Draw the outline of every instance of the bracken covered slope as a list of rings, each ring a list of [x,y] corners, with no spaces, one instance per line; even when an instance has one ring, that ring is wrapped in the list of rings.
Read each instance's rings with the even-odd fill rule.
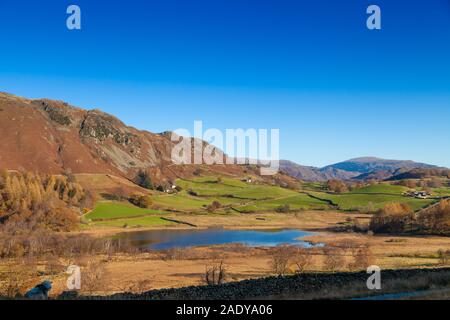
[[[127,126],[115,117],[97,110],[84,110],[69,105],[63,102],[44,99],[38,100],[32,100],[21,98],[0,92],[0,167],[10,169],[21,169],[51,173],[59,173],[69,169],[74,173],[108,173],[129,176],[138,169],[162,167],[167,166],[171,161],[172,142],[169,135],[152,133],[135,129]]]
[[[251,174],[258,175],[259,170],[253,166],[225,165],[214,165],[210,166],[190,165],[177,166],[172,164],[171,155],[174,144],[171,140],[171,132],[156,134],[129,127],[113,116],[98,110],[85,110],[70,105],[64,102],[45,99],[27,99],[0,92],[0,169],[36,171],[42,173],[59,174],[69,170],[75,174],[107,174],[133,179],[137,171],[142,169],[147,171],[152,175],[154,182],[172,181],[177,178],[193,176],[196,171],[201,170],[209,174],[240,176]],[[294,179],[282,174],[271,177],[264,177],[265,182],[281,181],[285,183],[294,183]],[[219,156],[224,157],[222,151],[217,149]]]

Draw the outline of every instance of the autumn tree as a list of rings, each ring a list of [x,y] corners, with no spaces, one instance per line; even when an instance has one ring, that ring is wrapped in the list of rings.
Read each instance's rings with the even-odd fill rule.
[[[76,213],[70,208],[75,207],[80,207],[81,200],[86,197],[86,192],[80,185],[75,182],[71,182],[66,176],[43,176],[29,172],[3,172],[1,175],[0,188],[0,208],[1,218],[0,222],[3,226],[7,224],[21,230],[38,229],[50,229],[58,231],[64,231],[69,230],[75,227],[78,217]]]
[[[407,204],[403,203],[390,203],[386,205],[373,216],[370,223],[370,230],[377,233],[400,233],[405,232],[411,229],[413,225],[414,219],[414,213],[412,209]]]
[[[222,207],[221,203],[217,201],[213,201],[210,205],[208,205],[206,209],[207,209],[207,211],[212,213],[213,212],[214,212]]]
[[[404,180],[400,181],[400,185],[407,187],[411,189],[415,188],[419,185],[418,184],[417,182],[413,180],[407,179],[408,180]]]
[[[131,195],[129,199],[130,203],[131,203],[141,208],[149,208],[152,204],[150,197],[144,195],[134,194],[132,195]]]
[[[291,248],[288,246],[278,246],[280,247],[273,248],[270,253],[271,258],[270,261],[270,265],[273,272],[274,273],[280,276],[282,276],[286,274],[288,270],[290,260],[291,252]]]
[[[417,227],[419,232],[433,234],[446,235],[450,235],[450,199],[444,199],[434,206],[424,210],[419,213],[417,219]]]
[[[335,179],[332,179],[327,181],[327,189],[330,191],[337,193],[341,193],[348,192],[348,188],[347,188],[346,184],[339,180]]]
[[[443,186],[443,184],[441,180],[439,178],[433,177],[428,183],[428,187],[433,188],[439,188]]]

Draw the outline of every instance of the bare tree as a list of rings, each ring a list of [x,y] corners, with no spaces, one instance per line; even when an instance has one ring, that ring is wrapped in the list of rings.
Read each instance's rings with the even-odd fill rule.
[[[323,253],[324,251],[325,258],[324,262],[326,270],[334,272],[343,269],[345,266],[345,252],[341,248],[333,247],[325,247]]]
[[[107,273],[104,263],[93,260],[89,260],[85,268],[82,269],[81,278],[81,282],[82,290],[86,292],[91,294],[100,291],[105,290],[106,285],[105,280]]]
[[[297,268],[296,273],[300,273],[304,272],[306,268],[310,265],[312,258],[308,249],[302,248],[298,248],[293,258],[292,257],[293,261]]]
[[[440,265],[444,265],[443,266],[447,265],[450,259],[450,250],[445,251],[441,249],[441,250],[438,251],[438,256]]]
[[[274,273],[280,276],[284,275],[288,272],[289,262],[291,254],[291,250],[289,246],[280,246],[271,250],[270,255],[271,253],[270,265],[273,272]]]
[[[226,279],[226,268],[222,260],[218,263],[215,263],[211,266],[206,266],[205,274],[204,275],[202,280],[208,285],[219,285],[223,283]]]
[[[373,260],[374,258],[369,246],[363,246],[355,249],[352,253],[353,261],[354,262],[350,263],[349,268],[356,271],[359,270],[364,270],[368,268],[369,266],[373,264]]]

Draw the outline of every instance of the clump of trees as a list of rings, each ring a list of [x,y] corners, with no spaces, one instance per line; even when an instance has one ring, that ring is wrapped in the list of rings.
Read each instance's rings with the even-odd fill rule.
[[[332,180],[328,180],[326,186],[327,190],[328,190],[335,193],[343,193],[348,192],[348,188],[346,184],[340,180],[334,179],[330,179]]]
[[[434,177],[439,177],[443,178],[450,179],[450,170],[448,169],[435,169],[421,168],[417,168],[400,174],[394,177],[396,180],[405,179],[420,179]]]
[[[424,210],[423,210],[417,214],[416,225],[417,223],[417,231],[420,233],[432,234],[441,235],[450,235],[450,199],[446,199],[439,202],[439,203]]]
[[[312,256],[308,250],[308,249],[284,245],[272,249],[269,254],[270,254],[270,266],[273,273],[279,276],[283,276],[289,272],[294,268],[296,273],[302,273],[308,267],[312,260]]]
[[[450,199],[445,199],[434,205],[433,205],[416,213],[406,204],[392,203],[387,205],[373,216],[369,228],[376,233],[408,233],[425,234],[446,235],[450,235]]]
[[[118,187],[117,187],[109,193],[101,193],[101,196],[106,199],[108,200],[117,201],[123,201],[128,199],[128,195],[125,189],[121,186],[120,186]]]
[[[42,280],[42,272],[49,276],[53,276],[64,273],[67,268],[67,262],[78,265],[82,268],[82,290],[87,293],[92,293],[98,291],[104,291],[107,286],[105,263],[115,254],[134,254],[139,251],[128,239],[118,239],[114,240],[103,238],[94,237],[84,234],[51,233],[45,230],[41,230],[30,233],[24,234],[6,234],[0,231],[0,259],[14,259],[14,263],[9,265],[6,272],[0,272],[0,297],[23,297],[24,293],[35,285],[38,279]]]
[[[351,241],[341,241],[343,242],[328,243],[324,248],[304,248],[293,246],[284,245],[273,248],[269,251],[271,273],[281,276],[291,273],[301,273],[305,272],[315,259],[320,259],[323,265],[322,270],[333,272],[348,270],[354,271],[364,270],[374,263],[374,257],[369,246]]]
[[[409,226],[410,231],[413,224],[414,218],[414,212],[407,204],[403,203],[391,203],[386,205],[373,216],[370,223],[370,230],[376,233],[402,233],[406,231]]]
[[[150,176],[148,172],[141,170],[137,173],[135,180],[136,184],[146,189],[152,190],[153,188],[153,184]]]
[[[40,230],[25,235],[17,234],[12,235],[0,233],[0,258],[27,258],[25,259],[56,257],[60,259],[69,259],[67,260],[79,259],[83,257],[101,254],[109,257],[115,253],[127,253],[131,254],[136,253],[138,249],[128,239],[119,239],[115,240],[98,238],[83,234],[50,233],[45,230]]]
[[[222,208],[222,207],[221,203],[217,201],[214,201],[206,207],[206,210],[211,213],[216,211],[221,208]]]
[[[417,180],[407,179],[401,180],[396,184],[403,186],[413,189],[418,187],[423,188],[439,188],[445,186],[445,184],[442,179],[441,179],[437,177],[432,177],[428,179],[423,179]]]
[[[0,175],[0,226],[4,232],[7,227],[16,232],[28,230],[45,229],[57,231],[67,231],[75,228],[78,221],[78,213],[86,208],[91,208],[95,202],[94,197],[90,192],[84,190],[79,184],[65,176],[45,175],[41,175],[29,172],[13,172],[3,171]]]
[[[152,203],[151,199],[147,196],[136,194],[130,195],[129,202],[141,208],[149,208],[152,204]]]
[[[290,210],[290,205],[288,204],[284,204],[286,205],[282,205],[276,208],[275,211],[278,213],[289,213],[291,209]]]

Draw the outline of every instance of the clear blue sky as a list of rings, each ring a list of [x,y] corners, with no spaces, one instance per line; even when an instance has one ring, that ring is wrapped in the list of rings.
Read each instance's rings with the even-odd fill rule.
[[[176,0],[141,1],[71,0],[0,0],[0,90],[28,97],[46,97],[64,100],[85,108],[99,108],[117,116],[130,125],[156,132],[181,128],[193,129],[193,120],[203,120],[206,127],[224,128],[279,128],[281,136],[281,157],[309,165],[321,166],[358,156],[374,156],[421,161],[450,167],[450,0],[411,1],[401,0],[313,0]],[[369,4],[378,4],[382,10],[382,31],[370,31],[365,27],[366,9]],[[70,31],[65,27],[66,9],[69,4],[78,4],[82,11],[82,31]]]

